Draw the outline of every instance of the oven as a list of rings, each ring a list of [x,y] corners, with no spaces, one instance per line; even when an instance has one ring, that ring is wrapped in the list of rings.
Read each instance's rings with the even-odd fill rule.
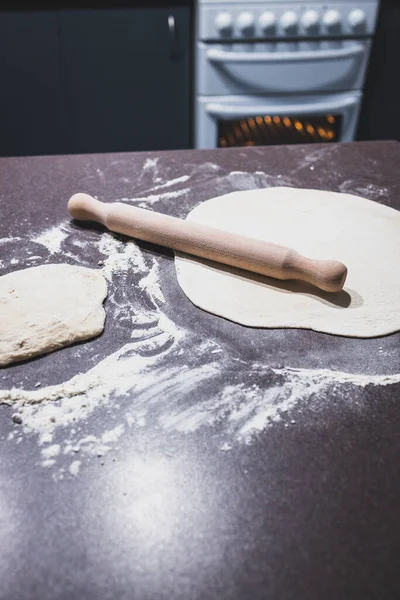
[[[197,18],[195,118],[195,147],[200,148],[347,141],[354,139],[362,97],[362,92],[376,20],[378,2],[360,0],[326,4],[313,1],[303,4],[280,2],[247,3],[236,0],[225,2],[209,1],[198,3]]]

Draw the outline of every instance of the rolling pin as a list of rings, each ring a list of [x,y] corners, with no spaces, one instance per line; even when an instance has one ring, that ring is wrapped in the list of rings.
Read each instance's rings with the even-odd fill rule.
[[[347,267],[337,260],[315,260],[304,257],[292,249],[272,243],[235,234],[190,221],[181,219],[149,210],[120,203],[103,203],[84,193],[77,193],[71,197],[68,203],[68,209],[71,216],[78,220],[99,222],[112,231],[189,254],[281,280],[295,279],[307,282],[326,292],[337,292],[342,289],[347,275]]]

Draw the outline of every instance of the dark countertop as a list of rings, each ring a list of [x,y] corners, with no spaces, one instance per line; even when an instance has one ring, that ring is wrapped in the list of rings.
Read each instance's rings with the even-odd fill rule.
[[[0,371],[0,389],[45,390],[101,363],[101,372],[94,371],[113,396],[94,401],[87,394],[88,413],[66,424],[66,403],[55,401],[56,427],[51,441],[44,436],[51,400],[23,414],[23,425],[12,424],[13,407],[0,405],[0,600],[19,600],[189,598],[306,600],[399,598],[400,494],[399,476],[400,424],[400,334],[369,340],[357,340],[298,330],[252,330],[196,310],[179,289],[170,251],[141,243],[141,255],[131,255],[130,268],[111,273],[105,333],[97,339]],[[276,185],[288,185],[354,193],[400,209],[400,145],[393,142],[202,151],[0,159],[0,274],[38,264],[64,262],[98,268],[98,260],[109,260],[98,228],[82,228],[68,220],[65,201],[76,191],[85,191],[107,201],[123,199],[182,217],[199,202],[233,190]],[[143,278],[158,271],[165,304],[155,300]],[[118,254],[137,248],[122,238],[111,243]],[[70,398],[70,409],[84,398]],[[99,441],[108,448],[96,450]]]

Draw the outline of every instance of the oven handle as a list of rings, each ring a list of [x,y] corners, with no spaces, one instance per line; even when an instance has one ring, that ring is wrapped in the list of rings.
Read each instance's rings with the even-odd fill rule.
[[[265,62],[273,63],[277,62],[296,61],[294,62],[321,60],[331,60],[345,58],[349,58],[365,52],[365,46],[359,43],[352,46],[338,49],[327,49],[315,51],[277,52],[244,52],[226,51],[213,48],[207,50],[206,55],[207,59],[212,62],[225,63],[242,63]]]
[[[253,115],[288,115],[293,116],[313,114],[335,113],[339,110],[356,106],[360,100],[358,96],[354,96],[332,102],[327,102],[286,105],[281,104],[275,105],[257,105],[253,106],[227,105],[219,103],[207,103],[205,106],[206,113],[215,118],[219,118],[223,120],[241,118],[247,118]]]

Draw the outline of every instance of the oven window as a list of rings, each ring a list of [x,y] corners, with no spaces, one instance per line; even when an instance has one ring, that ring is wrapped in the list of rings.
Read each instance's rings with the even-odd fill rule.
[[[218,147],[225,147],[294,144],[333,142],[338,141],[340,134],[342,115],[306,116],[299,117],[265,115],[236,120],[220,120],[218,124]]]

